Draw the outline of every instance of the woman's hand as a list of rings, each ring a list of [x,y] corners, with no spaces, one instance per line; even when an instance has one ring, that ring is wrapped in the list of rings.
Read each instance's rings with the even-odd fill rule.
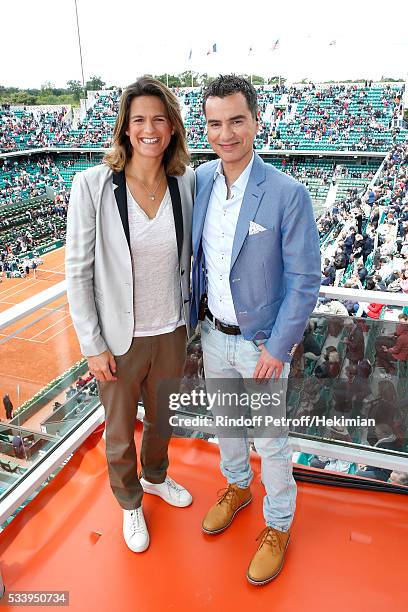
[[[99,382],[110,381],[116,381],[117,377],[113,375],[116,374],[116,363],[114,357],[110,351],[106,351],[98,355],[87,357],[88,364],[90,373],[92,373]]]

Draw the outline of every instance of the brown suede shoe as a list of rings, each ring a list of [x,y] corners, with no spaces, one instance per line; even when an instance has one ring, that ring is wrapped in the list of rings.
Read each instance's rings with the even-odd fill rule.
[[[221,496],[216,504],[210,508],[202,523],[202,530],[207,534],[216,534],[221,532],[227,528],[231,523],[236,513],[250,503],[252,498],[250,487],[244,488],[240,488],[235,484],[230,484]]]
[[[290,538],[290,531],[283,532],[271,527],[266,527],[257,538],[260,542],[258,549],[251,561],[247,573],[247,578],[250,583],[257,586],[266,584],[278,575],[284,563],[284,557]]]

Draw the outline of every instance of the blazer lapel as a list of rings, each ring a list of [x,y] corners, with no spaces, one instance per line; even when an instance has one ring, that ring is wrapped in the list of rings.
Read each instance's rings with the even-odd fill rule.
[[[205,219],[212,190],[214,182],[214,167],[211,167],[208,176],[205,180],[205,185],[197,195],[194,205],[193,230],[193,244],[194,254],[197,255],[198,249],[201,242]]]
[[[265,172],[264,163],[259,156],[255,153],[253,165],[243,199],[236,227],[233,244],[230,269],[232,269],[242,247],[245,239],[248,234],[250,222],[254,219],[264,193],[264,189],[259,185],[265,181]]]
[[[180,193],[177,178],[172,176],[167,176],[167,180],[169,188],[171,199],[174,219],[178,252],[179,263],[181,259],[184,233],[182,207]]]
[[[113,172],[113,183],[116,187],[114,193],[122,223],[127,242],[130,249],[130,237],[128,215],[127,201],[126,186],[125,174],[124,170],[117,173]]]

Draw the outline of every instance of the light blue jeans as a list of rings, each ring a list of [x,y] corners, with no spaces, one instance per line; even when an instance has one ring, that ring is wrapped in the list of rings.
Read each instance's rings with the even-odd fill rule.
[[[266,492],[263,504],[263,511],[266,524],[281,531],[289,531],[295,511],[297,490],[292,470],[292,453],[287,433],[282,437],[269,438],[265,437],[254,438],[255,447],[261,458],[261,476]],[[253,342],[245,340],[242,335],[235,336],[226,334],[216,329],[213,323],[207,317],[201,324],[201,336],[207,393],[217,392],[218,386],[214,379],[252,378],[261,351]],[[253,477],[249,459],[249,445],[245,427],[240,435],[232,438],[219,437],[219,443],[221,459],[220,465],[222,473],[230,484],[234,483],[241,488],[248,487]],[[287,380],[289,372],[289,364],[284,364],[282,378]],[[214,417],[218,413],[216,404],[212,410]]]

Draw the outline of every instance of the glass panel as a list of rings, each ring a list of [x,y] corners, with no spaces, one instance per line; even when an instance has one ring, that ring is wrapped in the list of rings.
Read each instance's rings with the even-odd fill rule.
[[[81,358],[79,348],[69,315],[65,296],[40,308],[33,313],[3,328],[0,334],[0,370],[1,374],[0,391],[4,412],[0,426],[0,489],[3,494],[41,460],[94,411],[99,402],[96,382],[88,373],[86,360]],[[52,286],[54,280],[45,274],[39,278],[5,280],[2,286],[2,301],[8,300],[19,302],[34,291]]]
[[[326,314],[337,305],[334,301],[324,300],[310,319],[302,341],[296,350],[289,374],[287,394],[287,414],[291,435],[317,440],[343,444],[372,450],[381,454],[390,453],[403,457],[408,455],[408,353],[405,340],[408,336],[408,323],[398,317],[402,308],[386,308],[383,319],[375,320],[368,318],[344,317]],[[391,477],[398,483],[406,480],[404,476],[391,475],[392,470],[360,465],[356,462],[339,460],[321,456],[308,456],[302,454],[296,459],[313,467],[350,473],[386,481]],[[180,392],[184,393],[199,392],[205,388],[205,382],[200,337],[199,333],[189,347],[186,366]],[[208,438],[214,435],[213,426],[193,428],[175,427],[174,434]],[[205,405],[196,406],[192,403],[177,410],[183,419],[200,415],[211,416]]]

